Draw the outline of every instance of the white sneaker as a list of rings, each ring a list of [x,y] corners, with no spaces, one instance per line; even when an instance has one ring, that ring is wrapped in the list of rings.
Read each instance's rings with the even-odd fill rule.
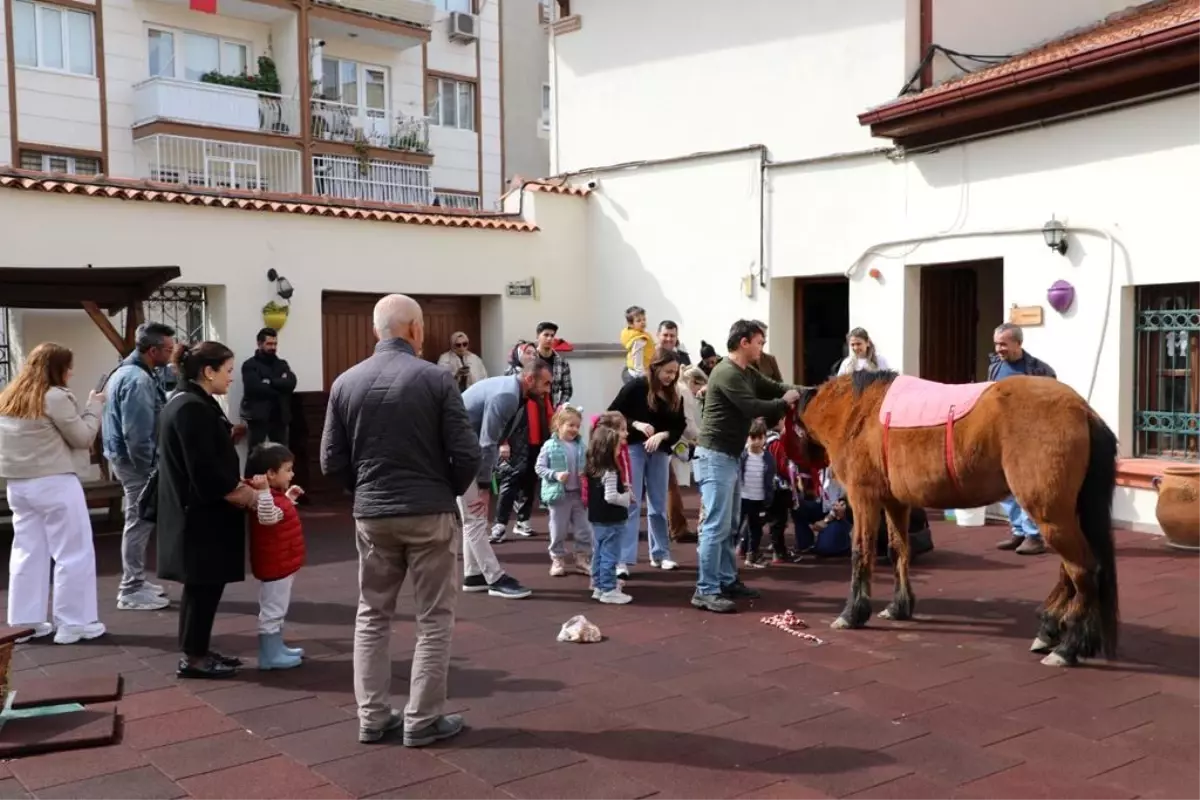
[[[618,578],[625,579],[629,577],[630,573],[629,566],[623,563],[617,563],[615,572]]]
[[[519,536],[527,538],[534,536],[534,532],[529,522],[517,522],[514,528],[514,533]]]
[[[603,593],[599,588],[593,588],[591,596],[593,600],[600,600]]]
[[[28,642],[33,639],[42,638],[54,633],[55,629],[53,624],[48,622],[43,622],[39,623],[14,624],[10,627],[20,628],[25,627],[32,628],[34,632],[27,636],[15,640],[15,643],[20,644]]]
[[[670,559],[665,559],[656,565],[663,570],[668,571],[673,570],[677,568],[677,563]]]
[[[652,568],[659,568],[661,563],[660,561],[654,558],[650,558],[649,563]]]
[[[104,624],[100,622],[95,622],[85,625],[60,625],[54,637],[54,643],[66,645],[73,644],[83,640],[90,640],[102,636],[107,632]]]
[[[154,594],[145,587],[137,592],[119,597],[117,605],[118,609],[123,610],[150,611],[163,609],[169,606],[170,600],[162,595]]]
[[[600,603],[609,604],[626,604],[632,601],[633,598],[618,588],[601,593],[597,599]]]
[[[155,595],[166,596],[167,592],[164,586],[148,581],[143,581],[143,589]]]
[[[507,531],[505,525],[497,524],[492,525],[489,542],[493,544],[497,544],[503,542],[506,536]]]

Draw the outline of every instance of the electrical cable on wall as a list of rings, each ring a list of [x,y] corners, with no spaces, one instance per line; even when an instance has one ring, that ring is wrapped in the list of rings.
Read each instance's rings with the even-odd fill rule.
[[[947,48],[937,44],[930,44],[917,67],[897,96],[901,97],[915,91],[924,68],[930,64],[935,56],[940,53],[965,74],[969,74],[975,70],[963,65],[958,59],[975,62],[985,66],[992,66],[1012,59],[1014,55],[993,55],[965,53]]]

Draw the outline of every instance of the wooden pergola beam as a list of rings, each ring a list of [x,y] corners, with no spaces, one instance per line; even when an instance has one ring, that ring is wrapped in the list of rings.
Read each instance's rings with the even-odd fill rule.
[[[91,301],[83,301],[81,304],[84,310],[105,337],[123,357],[127,356],[133,349],[132,341],[128,344],[112,323],[96,303]],[[127,313],[127,322],[132,315]]]

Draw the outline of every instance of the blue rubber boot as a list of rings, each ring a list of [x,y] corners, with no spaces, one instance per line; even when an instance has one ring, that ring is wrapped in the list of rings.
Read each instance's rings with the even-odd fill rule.
[[[289,656],[303,658],[306,652],[301,648],[296,648],[290,647],[283,643],[282,648],[283,652]],[[282,636],[282,631],[280,635]]]
[[[290,669],[301,665],[301,658],[285,653],[281,633],[274,634],[259,634],[259,648],[258,669],[263,670],[271,670]]]

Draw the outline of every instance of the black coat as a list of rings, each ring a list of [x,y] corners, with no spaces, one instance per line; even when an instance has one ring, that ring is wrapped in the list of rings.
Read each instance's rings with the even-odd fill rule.
[[[291,396],[296,386],[296,378],[286,360],[257,353],[242,364],[241,371],[243,394],[241,405],[242,420],[266,423],[277,419],[281,425],[289,425],[291,416]]]
[[[243,581],[245,577],[246,512],[223,499],[240,484],[239,460],[231,437],[231,424],[215,400],[196,384],[188,384],[168,402],[161,413],[158,446],[158,464],[157,557],[159,578],[188,584],[220,584]]]

